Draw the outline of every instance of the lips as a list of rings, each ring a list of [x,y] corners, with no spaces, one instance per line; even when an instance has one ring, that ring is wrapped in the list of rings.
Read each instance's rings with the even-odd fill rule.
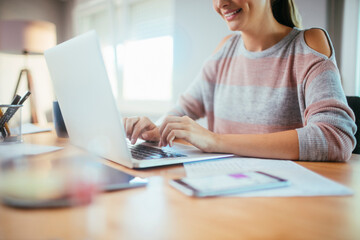
[[[235,10],[229,10],[223,13],[224,17],[228,20],[232,20],[235,16],[237,14],[241,12],[242,10],[242,8]]]

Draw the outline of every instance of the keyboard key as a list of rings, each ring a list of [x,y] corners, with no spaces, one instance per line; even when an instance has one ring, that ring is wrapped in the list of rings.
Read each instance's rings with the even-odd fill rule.
[[[153,159],[170,158],[182,157],[186,157],[186,155],[172,152],[161,149],[143,145],[131,145],[129,147],[131,151],[132,157],[139,160]]]

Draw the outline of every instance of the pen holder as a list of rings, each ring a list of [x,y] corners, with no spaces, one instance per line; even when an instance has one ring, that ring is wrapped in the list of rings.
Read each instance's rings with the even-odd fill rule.
[[[22,142],[21,120],[21,113],[22,105],[0,105],[0,144]]]

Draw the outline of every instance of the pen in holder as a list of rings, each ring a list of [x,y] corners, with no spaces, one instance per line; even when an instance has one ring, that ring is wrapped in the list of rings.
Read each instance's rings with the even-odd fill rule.
[[[0,105],[0,144],[7,143],[9,143],[22,142],[21,121],[21,110],[23,105]]]

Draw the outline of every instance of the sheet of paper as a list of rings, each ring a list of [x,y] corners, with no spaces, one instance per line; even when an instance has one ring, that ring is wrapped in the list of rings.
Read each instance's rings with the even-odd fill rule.
[[[16,143],[12,144],[4,144],[0,145],[0,158],[5,159],[18,157],[26,155],[26,156],[30,155],[34,155],[46,153],[56,151],[62,149],[62,147],[50,146],[21,143],[15,144]]]
[[[236,195],[236,196],[247,197],[278,197],[301,196],[334,196],[351,195],[354,193],[350,189],[344,186],[309,170],[299,165],[292,161],[280,160],[274,160],[251,158],[228,158],[230,159],[213,160],[189,163],[184,163],[185,170],[188,177],[197,177],[227,173],[231,173],[251,171],[262,171],[283,178],[290,180],[291,185],[288,187],[250,192]]]
[[[53,129],[49,128],[42,128],[30,123],[26,123],[22,125],[22,134],[26,134],[37,133],[50,131]]]

